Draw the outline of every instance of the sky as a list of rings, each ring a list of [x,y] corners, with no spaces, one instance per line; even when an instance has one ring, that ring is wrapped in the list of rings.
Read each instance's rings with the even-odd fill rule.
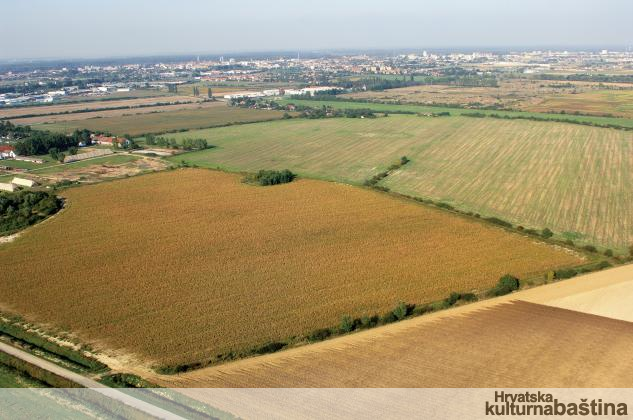
[[[633,46],[633,0],[532,0],[528,1],[504,0],[319,0],[231,0],[0,0],[3,17],[0,27],[0,59],[69,58],[87,58],[267,51],[328,51],[348,49],[401,49],[549,47],[593,47],[597,48]]]

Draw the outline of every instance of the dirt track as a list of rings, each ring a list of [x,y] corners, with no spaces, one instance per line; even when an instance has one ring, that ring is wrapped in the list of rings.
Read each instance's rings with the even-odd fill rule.
[[[513,294],[509,296],[482,302],[300,348],[196,371],[178,376],[157,376],[151,379],[165,386],[180,387],[629,387],[633,386],[633,363],[628,356],[633,342],[633,323],[537,304],[557,301],[564,297],[573,303],[571,296],[580,296],[582,302],[591,290],[601,293],[611,287],[625,287],[633,277],[633,266],[629,265]],[[625,294],[619,306],[630,306]],[[619,304],[613,298],[608,304]]]

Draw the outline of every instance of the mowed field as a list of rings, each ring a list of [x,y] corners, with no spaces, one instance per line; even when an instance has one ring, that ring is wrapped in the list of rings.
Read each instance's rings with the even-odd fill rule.
[[[245,349],[338,324],[343,315],[360,316],[388,312],[400,301],[415,303],[443,299],[451,292],[490,288],[504,272],[527,278],[557,267],[579,264],[583,259],[566,250],[434,209],[353,186],[309,180],[265,188],[243,184],[237,175],[198,169],[165,172],[66,190],[67,208],[53,218],[28,230],[13,242],[0,246],[0,260],[7,261],[0,275],[0,308],[75,334],[83,342],[135,364],[177,364],[212,359],[220,353]]]
[[[564,123],[469,118],[463,117],[435,118],[393,115],[385,118],[364,119],[293,120],[179,133],[169,137],[204,137],[217,148],[170,158],[175,162],[186,161],[200,166],[252,171],[264,168],[287,168],[312,177],[359,183],[384,170],[403,155],[412,161],[381,183],[397,192],[444,201],[464,209],[540,229],[547,227],[574,240],[624,249],[633,242],[633,133]]]
[[[128,134],[134,136],[150,133],[160,133],[179,130],[210,127],[236,123],[275,120],[283,117],[283,112],[276,111],[236,108],[227,106],[225,102],[212,102],[198,105],[195,109],[183,109],[170,111],[117,116],[112,117],[98,118],[34,125],[33,128],[60,132],[71,132],[75,130],[84,128],[94,131],[103,131],[118,135]],[[136,110],[126,110],[125,114],[132,114]]]

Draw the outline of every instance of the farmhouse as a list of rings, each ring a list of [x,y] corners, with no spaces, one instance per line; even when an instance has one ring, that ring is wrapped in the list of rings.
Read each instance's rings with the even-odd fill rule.
[[[118,137],[114,137],[99,135],[93,135],[92,138],[93,143],[96,143],[102,145],[108,145],[112,146],[116,145],[121,146],[126,146],[129,144],[129,140],[125,138]]]
[[[12,159],[16,157],[15,150],[14,152],[14,147],[10,145],[0,145],[0,159]]]
[[[33,187],[37,185],[35,181],[23,178],[14,177],[11,183],[18,186],[25,187]]]

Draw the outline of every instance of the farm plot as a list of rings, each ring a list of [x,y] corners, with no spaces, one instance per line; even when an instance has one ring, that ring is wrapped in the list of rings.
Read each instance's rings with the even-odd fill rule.
[[[572,113],[576,112],[599,115],[609,114],[626,118],[633,118],[633,89],[627,90],[606,90],[584,92],[573,95],[558,95],[546,98],[541,103],[526,107],[527,110],[539,112],[563,112]]]
[[[338,324],[342,315],[361,316],[390,310],[399,302],[424,302],[445,298],[450,292],[490,288],[506,271],[525,278],[553,268],[578,264],[583,259],[568,251],[447,213],[352,186],[308,180],[271,187],[256,187],[241,183],[238,175],[191,169],[166,172],[66,190],[67,208],[55,217],[27,231],[13,242],[0,246],[0,260],[9,261],[0,274],[1,308],[76,334],[80,340],[112,355],[147,364],[179,364],[212,359],[220,353],[239,351]]]
[[[33,128],[66,133],[85,128],[94,131],[109,132],[116,135],[130,135],[135,136],[147,133],[160,133],[188,129],[203,128],[238,123],[273,120],[283,118],[283,113],[279,111],[258,110],[230,107],[224,102],[214,102],[200,105],[193,109],[183,109],[170,111],[88,119],[47,124],[34,125]],[[133,113],[135,110],[127,110],[127,113]]]
[[[192,388],[217,387],[224,388],[362,388],[366,387],[407,388],[535,388],[628,387],[632,386],[633,364],[626,359],[633,341],[633,323],[521,301],[511,301],[500,304],[481,302],[454,314],[435,314],[309,346],[228,365],[199,370],[176,377],[152,378],[163,386],[190,388],[182,391],[193,397],[205,396]],[[591,373],[585,370],[591,365]]]
[[[11,122],[18,125],[31,125],[86,120],[101,118],[105,118],[122,117],[143,114],[150,114],[183,110],[195,110],[215,106],[215,104],[202,103],[198,102],[188,102],[188,103],[165,105],[156,105],[140,107],[120,109],[100,110],[87,112],[71,113],[55,115],[44,115],[31,117],[11,119]]]
[[[128,99],[124,99],[69,103],[24,107],[14,107],[0,108],[0,118],[14,119],[26,116],[60,114],[67,113],[67,116],[80,111],[86,111],[90,110],[94,111],[106,108],[129,107],[149,106],[161,103],[188,102],[198,102],[198,99],[187,96],[172,96],[168,97],[152,97]]]
[[[517,224],[540,229],[547,227],[572,240],[623,249],[633,242],[633,133],[561,123],[465,118],[431,118],[393,115],[386,118],[364,119],[295,120],[181,133],[171,136],[180,139],[191,137],[204,137],[217,148],[170,158],[175,162],[186,161],[200,166],[252,171],[263,168],[287,168],[312,177],[359,183],[384,170],[404,155],[412,161],[385,179],[381,184],[397,192],[444,201],[463,209],[508,220]]]

